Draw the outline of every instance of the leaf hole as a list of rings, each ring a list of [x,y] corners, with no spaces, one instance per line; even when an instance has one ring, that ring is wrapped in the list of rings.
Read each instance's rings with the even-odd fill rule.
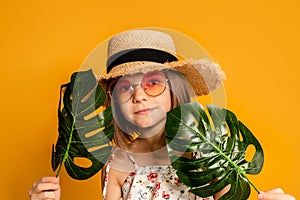
[[[86,139],[87,138],[91,137],[97,134],[106,128],[104,127],[97,129],[89,132],[86,134],[85,135]]]
[[[79,166],[81,167],[88,168],[92,166],[92,163],[89,159],[81,157],[75,157],[74,159],[74,163]]]
[[[228,125],[227,124],[226,122],[226,129],[228,137],[231,137],[231,133]]]
[[[103,145],[97,146],[89,148],[88,151],[89,152],[93,152],[100,149],[110,146],[110,144],[105,144]]]
[[[222,194],[223,193],[219,198],[223,196],[229,192],[231,188],[231,184],[226,185],[222,190]]]
[[[63,101],[65,92],[66,91],[66,87],[62,87],[64,88],[61,88],[61,95],[60,102],[59,102],[61,106],[59,111],[62,112],[63,108],[64,109],[63,105],[64,105]]]
[[[104,106],[100,106],[99,108],[89,114],[84,117],[84,120],[88,120],[94,117],[107,108]]]
[[[247,162],[250,162],[253,158],[255,154],[256,150],[255,146],[252,144],[248,145],[248,146],[245,153],[245,158]]]
[[[244,139],[244,138],[242,134],[241,133],[240,131],[239,133],[239,139],[242,143]]]
[[[81,100],[82,104],[83,103],[89,98],[91,98],[89,97],[93,94],[96,95],[92,92],[94,92],[97,86],[97,84],[95,84],[95,85]]]

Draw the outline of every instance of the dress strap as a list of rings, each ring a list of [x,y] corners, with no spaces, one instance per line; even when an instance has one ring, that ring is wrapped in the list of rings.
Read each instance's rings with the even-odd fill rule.
[[[107,199],[106,198],[106,194],[107,186],[109,178],[109,176],[108,175],[111,167],[111,163],[114,158],[115,153],[117,149],[118,148],[113,148],[112,152],[111,153],[110,157],[106,165],[105,166],[105,173],[102,185],[103,185],[102,190],[102,192],[103,200]]]
[[[132,162],[134,166],[135,171],[138,167],[138,165],[137,165],[135,160],[132,155],[128,153],[128,157]]]

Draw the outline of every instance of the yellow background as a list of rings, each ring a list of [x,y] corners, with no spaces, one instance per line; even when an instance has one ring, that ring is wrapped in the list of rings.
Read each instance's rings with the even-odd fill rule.
[[[51,146],[57,140],[57,107],[60,85],[68,81],[71,74],[76,71],[92,49],[104,40],[120,31],[141,27],[161,27],[176,30],[188,35],[205,47],[214,60],[221,64],[227,75],[225,84],[226,94],[226,107],[234,112],[252,131],[260,141],[265,151],[265,164],[261,175],[249,177],[261,191],[280,186],[286,191],[300,198],[299,185],[299,142],[300,108],[299,79],[300,69],[299,65],[300,39],[299,14],[300,2],[295,0],[276,1],[272,0],[258,1],[242,1],[238,0],[220,1],[213,0],[207,1],[198,0],[184,1],[141,0],[115,1],[60,1],[56,0],[48,1],[29,0],[25,1],[13,1],[2,2],[0,10],[1,66],[0,88],[1,94],[1,151],[0,180],[1,200],[27,199],[27,192],[35,180],[45,175],[54,175],[50,168]],[[69,178],[63,169],[61,176],[62,199],[101,199],[100,192],[99,174],[87,181],[76,181]],[[256,193],[252,192],[251,199],[255,199]]]

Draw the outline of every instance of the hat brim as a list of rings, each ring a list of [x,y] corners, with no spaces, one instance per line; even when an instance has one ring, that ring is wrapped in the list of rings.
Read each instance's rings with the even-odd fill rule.
[[[169,69],[177,71],[183,75],[192,88],[195,95],[199,96],[206,95],[220,86],[225,78],[225,74],[217,63],[210,61],[206,59],[198,60],[194,60],[184,60],[164,63],[164,64],[154,62],[144,61],[130,62],[121,64],[114,67],[108,74],[104,74],[100,76],[100,83],[105,87],[107,83],[110,79],[115,78],[129,74],[142,73],[146,73],[152,71],[159,71],[165,69]]]

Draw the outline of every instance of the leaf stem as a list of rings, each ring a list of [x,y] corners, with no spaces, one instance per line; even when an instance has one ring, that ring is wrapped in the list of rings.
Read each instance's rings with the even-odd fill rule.
[[[252,187],[255,189],[258,194],[260,194],[260,192],[256,187],[250,180],[251,179],[248,179],[244,174],[244,176]]]
[[[245,174],[247,173],[242,169],[229,158],[228,159],[228,155],[227,157],[223,152],[219,151],[220,154],[235,168],[241,173],[242,173],[243,177],[248,180],[246,181],[255,189],[258,194],[261,192],[257,189],[257,188],[248,178]],[[218,148],[215,149],[219,150]],[[212,145],[216,146],[213,144],[212,144]]]
[[[256,186],[251,182],[245,174],[247,173],[242,169],[227,156],[221,151],[220,152],[218,148],[216,148],[223,157],[235,168],[241,173],[242,173],[243,177],[248,180],[246,181],[256,190],[258,194],[260,193]],[[215,147],[215,146],[213,143],[212,145]]]
[[[219,154],[225,158],[231,165],[241,173],[242,173],[243,177],[247,179],[248,183],[255,189],[258,194],[260,193],[256,186],[251,182],[245,174],[247,173],[242,169],[235,163],[225,154],[213,143],[208,140],[202,136],[203,135],[198,133],[198,135],[204,139],[208,143],[213,146],[213,148],[217,150]]]
[[[56,176],[56,179],[59,175],[62,167],[62,163],[60,163],[58,170],[55,176]]]
[[[58,177],[60,173],[62,166],[63,162],[64,164],[66,160],[68,156],[68,155],[72,140],[72,138],[75,126],[76,119],[73,115],[73,121],[71,130],[70,135],[67,146],[63,159],[59,166],[58,170],[56,174],[56,177]]]

